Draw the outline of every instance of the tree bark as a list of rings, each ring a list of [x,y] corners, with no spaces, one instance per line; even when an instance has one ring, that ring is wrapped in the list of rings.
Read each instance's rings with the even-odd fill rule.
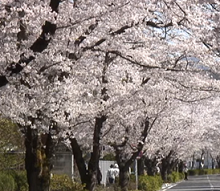
[[[168,155],[164,158],[163,157],[162,161],[161,176],[164,181],[167,181],[168,175],[169,174],[173,173],[172,172],[171,163],[171,158],[174,153],[174,152],[175,151],[171,150]]]
[[[183,161],[182,160],[179,162],[178,169],[180,173],[183,173],[184,165]]]
[[[82,183],[86,184],[85,189],[92,191],[93,191],[97,183],[98,183],[97,178],[99,168],[100,150],[100,142],[101,130],[103,126],[103,124],[106,120],[107,119],[106,116],[100,116],[102,117],[97,117],[96,119],[93,137],[93,148],[90,159],[88,165],[88,169],[86,169],[85,161],[84,160],[82,155],[82,151],[75,138],[69,139],[71,140],[71,144],[72,150],[77,167],[78,167]]]
[[[192,159],[192,169],[196,168],[195,167],[195,154],[193,154]]]
[[[127,186],[129,182],[129,168],[126,168],[126,166],[119,168],[119,184],[121,188],[121,191],[126,191],[128,190]]]
[[[152,126],[151,124],[151,127],[148,118],[146,118],[143,124],[143,129],[144,127],[143,133],[142,131],[141,141],[138,142],[136,149],[135,153],[134,151],[133,153],[129,159],[126,159],[125,153],[123,153],[124,149],[128,144],[128,139],[126,136],[125,139],[122,143],[118,144],[114,143],[110,145],[114,148],[116,156],[116,160],[119,166],[119,186],[121,187],[121,191],[126,191],[128,190],[129,176],[129,168],[139,155],[143,148],[145,140]],[[156,120],[155,118],[154,122]]]
[[[168,166],[167,161],[164,157],[164,159],[162,159],[162,165],[161,172],[161,176],[164,182],[165,181],[166,183],[167,179],[167,174]]]
[[[106,120],[107,119],[106,116],[102,116],[100,117],[96,117],[95,128],[94,127],[93,144],[93,150],[91,154],[91,157],[89,161],[88,167],[88,171],[89,181],[87,185],[86,184],[86,189],[93,191],[97,182],[97,177],[99,165],[100,153],[100,144],[101,130],[103,126],[103,124]]]
[[[26,146],[25,165],[25,166],[27,174],[27,179],[29,187],[29,191],[49,191],[50,179],[50,172],[52,168],[51,161],[53,151],[53,147],[51,135],[49,134],[39,135],[37,130],[36,129],[32,129],[28,126],[26,129],[25,148]]]
[[[212,169],[215,169],[215,161],[213,157],[212,160]]]
[[[145,173],[145,168],[144,170],[145,166],[144,159],[142,156],[141,158],[137,160],[138,166],[137,164],[138,168],[138,175],[144,175]]]
[[[171,161],[169,166],[170,168],[168,170],[168,174],[172,173],[172,171],[174,171],[178,172],[178,164],[179,160],[178,159],[174,159],[172,160]]]
[[[216,160],[218,169],[219,167],[220,169],[220,155],[217,155]]]
[[[145,157],[144,162],[147,169],[147,175],[154,176],[155,175],[157,171],[156,167],[157,163],[157,161],[156,157],[152,159],[151,159],[147,157]]]
[[[88,178],[86,166],[85,161],[83,157],[82,151],[76,139],[77,138],[70,138],[72,151],[73,155],[74,155],[74,159],[76,163],[77,167],[79,171],[81,182],[83,184],[87,184],[88,180]]]

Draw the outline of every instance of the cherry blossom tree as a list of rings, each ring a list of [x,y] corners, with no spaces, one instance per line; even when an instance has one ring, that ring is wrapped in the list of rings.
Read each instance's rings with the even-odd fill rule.
[[[207,148],[211,148],[210,142],[211,144],[210,137],[208,140],[206,135],[213,134],[213,130],[218,124],[217,119],[215,114],[218,107],[218,98],[216,92],[205,92],[204,97],[201,97],[202,91],[195,91],[190,93],[190,95],[187,91],[185,96],[183,93],[180,99],[180,94],[172,100],[172,103],[166,113],[162,115],[159,121],[155,124],[155,128],[153,128],[148,137],[146,147],[146,153],[152,157],[153,159],[155,155],[160,158],[161,162],[162,169],[161,171],[163,179],[166,179],[167,173],[169,174],[173,168],[172,165],[176,165],[180,159],[187,161],[193,154],[194,152],[199,150],[203,150]],[[218,140],[213,139],[214,142]],[[209,99],[211,95],[212,99]]]
[[[93,190],[100,152],[99,148],[100,142],[110,142],[118,154],[117,158],[121,172],[136,157],[142,148],[150,128],[167,105],[168,96],[173,95],[180,100],[194,101],[208,98],[218,83],[216,79],[218,68],[218,26],[219,22],[218,13],[218,1],[160,1],[140,1],[102,0],[90,2],[85,0],[77,1],[62,1],[58,0],[32,1],[21,0],[17,1],[5,0],[0,3],[1,48],[0,59],[1,113],[18,123],[21,127],[26,136],[26,166],[30,191],[49,189],[50,158],[52,157],[54,140],[70,137],[72,148],[74,140],[84,144],[93,143],[92,154],[89,167],[89,176],[90,182],[87,188]],[[120,143],[126,144],[125,154],[129,156],[125,165],[121,161]],[[189,98],[182,92],[185,87],[189,87]],[[190,94],[192,90],[204,93],[200,94]],[[126,183],[121,181],[122,188],[126,189]],[[136,148],[130,147],[132,138]],[[33,184],[38,180],[38,188]],[[101,141],[101,133],[105,135]],[[30,164],[29,159],[36,162]],[[133,148],[135,153],[130,155]]]
[[[219,144],[218,136],[219,134],[219,123],[218,125],[219,117],[219,113],[218,109],[219,105],[219,97],[217,93],[213,98],[208,100],[205,106],[205,108],[202,108],[203,111],[206,110],[206,113],[202,114],[204,115],[202,116],[207,118],[207,120],[205,124],[207,127],[207,128],[200,140],[202,144],[201,151],[202,149],[205,153],[209,153],[209,154],[212,159],[212,166],[214,169],[215,162],[219,163],[219,150],[218,152]],[[200,113],[202,113],[201,111],[200,109]]]

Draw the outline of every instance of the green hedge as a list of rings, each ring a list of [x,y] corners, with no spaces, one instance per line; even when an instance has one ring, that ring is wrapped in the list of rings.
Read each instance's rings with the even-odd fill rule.
[[[28,186],[26,174],[26,171],[12,171],[14,170],[0,173],[0,191],[28,191]],[[54,174],[51,179],[50,190],[53,191],[82,191],[84,186],[82,185],[80,184],[82,183],[73,182],[69,176],[65,175],[60,175]]]
[[[3,191],[5,187],[8,187],[7,184],[4,184],[4,180],[5,181],[9,184],[9,188],[11,189],[6,189],[4,190],[19,191],[27,191],[28,189],[28,187],[26,175],[26,171],[18,171],[12,170],[8,170],[0,173],[0,190]]]
[[[168,182],[173,183],[175,183],[183,179],[184,179],[184,173],[175,172],[173,171],[172,173],[168,175]]]
[[[162,178],[160,177],[162,176],[155,175],[157,176],[152,176],[142,175],[144,176],[139,176],[139,189],[145,191],[156,191],[161,189],[163,182]]]
[[[16,185],[13,177],[9,174],[4,173],[0,173],[0,190],[3,191],[14,191],[16,186],[14,185]]]
[[[188,173],[190,175],[200,175],[215,174],[220,174],[220,169],[196,169],[192,170],[189,170]]]
[[[53,191],[82,191],[84,186],[79,183],[73,182],[71,178],[67,175],[62,175],[54,174],[51,179],[50,190]]]
[[[26,174],[26,171],[9,171],[8,173],[12,176],[16,184],[15,187],[15,191],[26,191],[28,190],[28,186]]]

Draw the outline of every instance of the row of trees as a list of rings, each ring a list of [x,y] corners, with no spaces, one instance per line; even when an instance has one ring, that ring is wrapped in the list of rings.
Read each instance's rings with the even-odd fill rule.
[[[120,171],[119,183],[122,189],[126,191],[128,181],[127,172],[130,165],[143,149],[149,157],[155,157],[159,152],[164,162],[164,172],[171,158],[177,159],[192,155],[191,151],[202,148],[208,143],[206,139],[211,136],[213,127],[218,132],[218,105],[219,81],[218,66],[219,56],[218,47],[219,2],[211,1],[150,1],[142,0],[138,1],[102,0],[90,2],[85,0],[69,1],[52,0],[38,1],[17,0],[19,1],[3,0],[0,5],[0,36],[1,42],[0,63],[0,111],[3,116],[9,118],[19,125],[21,131],[25,137],[26,156],[25,163],[30,191],[49,191],[51,163],[55,145],[60,141],[71,147],[79,170],[82,182],[86,184],[86,189],[94,191],[101,145],[109,145],[115,154]],[[87,168],[82,157],[82,147],[89,147],[92,153]]]

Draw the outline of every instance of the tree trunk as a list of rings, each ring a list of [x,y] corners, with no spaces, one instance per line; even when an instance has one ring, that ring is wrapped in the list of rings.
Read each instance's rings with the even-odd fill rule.
[[[122,168],[119,168],[119,186],[120,184],[121,191],[126,191],[128,190],[127,186],[129,182],[129,168],[124,167],[120,167]]]
[[[128,144],[127,145],[128,139],[126,136],[123,142],[118,144],[114,143],[113,143],[110,145],[114,148],[116,156],[116,160],[119,166],[119,184],[121,188],[121,191],[126,191],[128,190],[129,176],[129,168],[130,166],[136,159],[140,154],[143,148],[145,140],[152,126],[150,128],[150,124],[148,118],[146,118],[143,124],[144,130],[143,130],[141,138],[142,138],[141,141],[139,141],[136,147],[136,151],[134,152],[133,153],[129,159],[126,157],[126,153],[124,153],[124,148],[129,145]]]
[[[80,176],[81,182],[83,184],[87,184],[88,180],[88,178],[86,166],[83,156],[82,151],[80,148],[80,147],[76,139],[77,138],[71,138],[70,140],[71,142],[72,152],[74,156],[74,159],[76,163]]]
[[[192,169],[196,168],[195,167],[195,154],[193,154],[192,159]]]
[[[212,160],[212,169],[215,169],[215,161],[213,157]]]
[[[176,171],[177,173],[178,169],[178,166],[177,168],[178,164],[178,159],[174,159],[169,163],[168,174],[172,173],[172,171]]]
[[[92,191],[93,191],[95,187],[98,182],[97,180],[99,167],[100,151],[100,141],[101,129],[103,125],[107,118],[104,116],[100,116],[102,117],[97,117],[96,119],[93,137],[93,149],[88,165],[88,169],[86,169],[85,160],[84,162],[82,151],[75,138],[70,139],[71,143],[72,150],[76,164],[79,170],[81,181],[84,184],[86,184],[85,189]]]
[[[166,182],[167,180],[168,171],[167,173],[168,170],[168,166],[167,161],[164,157],[164,159],[162,159],[162,163],[161,174],[162,180]]]
[[[217,168],[220,168],[220,156],[218,154],[216,158]]]
[[[38,131],[36,129],[32,129],[29,127],[27,127],[25,142],[26,151],[25,160],[25,166],[27,174],[27,179],[29,187],[29,191],[49,191],[50,179],[50,172],[52,167],[51,162],[51,161],[53,150],[52,138],[51,138],[50,134],[40,135],[38,135]]]
[[[147,169],[147,175],[154,176],[155,175],[157,171],[156,167],[157,163],[156,157],[152,159],[151,159],[147,157],[146,157],[144,162]]]
[[[178,169],[180,173],[183,173],[184,165],[183,161],[182,160],[179,162]]]
[[[91,153],[91,157],[89,161],[88,167],[88,171],[89,181],[87,185],[86,184],[86,189],[93,191],[97,182],[97,178],[99,165],[100,153],[100,142],[101,130],[103,126],[103,124],[106,120],[107,119],[106,116],[102,116],[100,117],[96,117],[95,127],[94,131],[93,140],[93,152]]]
[[[166,181],[167,181],[168,175],[169,174],[173,173],[172,172],[171,163],[171,157],[175,154],[173,150],[171,150],[168,155],[164,158],[163,157],[162,162],[161,175],[163,180]]]
[[[145,173],[145,168],[144,161],[144,157],[141,157],[141,158],[137,160],[138,165],[137,163],[138,171],[138,175],[144,175]]]

